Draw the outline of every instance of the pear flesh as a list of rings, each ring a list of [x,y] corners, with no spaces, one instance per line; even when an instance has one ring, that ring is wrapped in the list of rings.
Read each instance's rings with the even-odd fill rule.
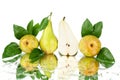
[[[78,42],[72,32],[69,26],[64,19],[60,22],[59,27],[59,37],[58,41],[59,39],[58,44],[58,49],[61,55],[75,55],[77,53],[78,49]]]
[[[65,56],[61,56],[58,61],[58,68],[56,74],[57,72],[57,79],[55,80],[78,80],[78,76],[74,76],[77,75],[79,74],[78,66],[78,62],[74,56],[68,56],[70,57]]]
[[[48,24],[44,31],[43,30],[42,36],[40,40],[40,48],[47,54],[53,54],[53,52],[57,49],[58,45],[58,42],[56,36],[55,37],[52,27],[52,23],[50,19],[48,23]]]

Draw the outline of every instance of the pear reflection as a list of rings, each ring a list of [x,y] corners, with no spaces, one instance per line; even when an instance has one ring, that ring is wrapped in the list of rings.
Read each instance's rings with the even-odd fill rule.
[[[66,57],[68,56],[61,56],[58,61],[58,65],[57,74],[57,80],[78,80],[78,76],[79,72],[77,69],[78,69],[77,63],[78,65],[76,58],[72,56]]]
[[[91,57],[82,57],[79,61],[78,66],[80,73],[86,76],[91,76],[95,75],[98,71],[99,65],[99,63],[95,58]]]
[[[45,75],[49,78],[51,77],[51,76],[58,64],[58,60],[56,56],[52,54],[50,55],[46,55],[40,59],[40,65]]]

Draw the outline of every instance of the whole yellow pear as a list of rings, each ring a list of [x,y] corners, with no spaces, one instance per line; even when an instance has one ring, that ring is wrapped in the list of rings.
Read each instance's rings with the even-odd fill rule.
[[[45,28],[42,34],[42,36],[40,40],[40,48],[47,54],[53,54],[53,52],[57,49],[58,45],[58,41],[55,35],[54,34],[52,27],[52,23],[50,19],[46,28]]]
[[[38,47],[38,41],[36,37],[32,35],[26,35],[21,38],[19,43],[20,45],[21,50],[26,53],[31,53],[31,52],[33,49]]]
[[[82,53],[86,56],[92,57],[98,54],[101,48],[101,43],[99,39],[95,36],[91,35],[86,35],[88,36],[84,36],[80,41],[79,44],[79,48]]]

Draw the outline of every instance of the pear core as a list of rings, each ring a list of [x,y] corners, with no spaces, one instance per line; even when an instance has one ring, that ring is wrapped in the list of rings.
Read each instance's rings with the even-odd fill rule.
[[[33,49],[38,47],[38,41],[35,36],[31,35],[27,35],[23,36],[20,40],[20,44],[19,42],[21,50],[26,53],[30,53]]]
[[[88,35],[84,37],[80,40],[79,47],[80,51],[86,56],[92,57],[98,54],[101,48],[101,43],[99,39],[95,36],[91,35]]]
[[[99,62],[97,61],[92,57],[84,57],[82,58],[81,58],[78,64],[79,72],[84,75],[87,76],[91,76],[95,75],[98,71],[99,67]]]

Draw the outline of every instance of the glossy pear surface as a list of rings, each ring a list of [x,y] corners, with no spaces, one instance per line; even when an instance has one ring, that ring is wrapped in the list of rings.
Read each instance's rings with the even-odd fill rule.
[[[42,36],[40,40],[40,48],[47,54],[51,54],[56,50],[58,46],[58,42],[56,37],[53,32],[52,25],[52,23],[50,19],[48,23],[48,24],[44,31],[43,30]]]
[[[20,61],[20,65],[24,68],[25,68],[26,71],[32,71],[36,69],[39,63],[39,61],[37,61],[33,63],[31,63],[29,58],[30,54],[25,54],[21,57]]]
[[[26,53],[30,53],[33,49],[38,47],[38,41],[36,37],[32,35],[26,35],[21,38],[19,43],[20,45],[21,50]]]
[[[62,20],[59,25],[59,34],[58,45],[58,49],[60,53],[60,54],[65,55],[75,55],[77,53],[78,49],[78,42],[74,35],[73,34],[69,26],[66,22],[65,20]]]
[[[101,48],[101,44],[100,40],[96,37],[92,35],[88,35],[84,37],[80,40],[79,47],[80,51],[86,56],[90,56],[88,57],[94,56],[98,54]]]
[[[80,73],[86,76],[91,76],[95,75],[98,71],[99,67],[99,62],[95,59],[92,57],[84,57],[82,58],[81,58],[78,64],[78,66]]]

